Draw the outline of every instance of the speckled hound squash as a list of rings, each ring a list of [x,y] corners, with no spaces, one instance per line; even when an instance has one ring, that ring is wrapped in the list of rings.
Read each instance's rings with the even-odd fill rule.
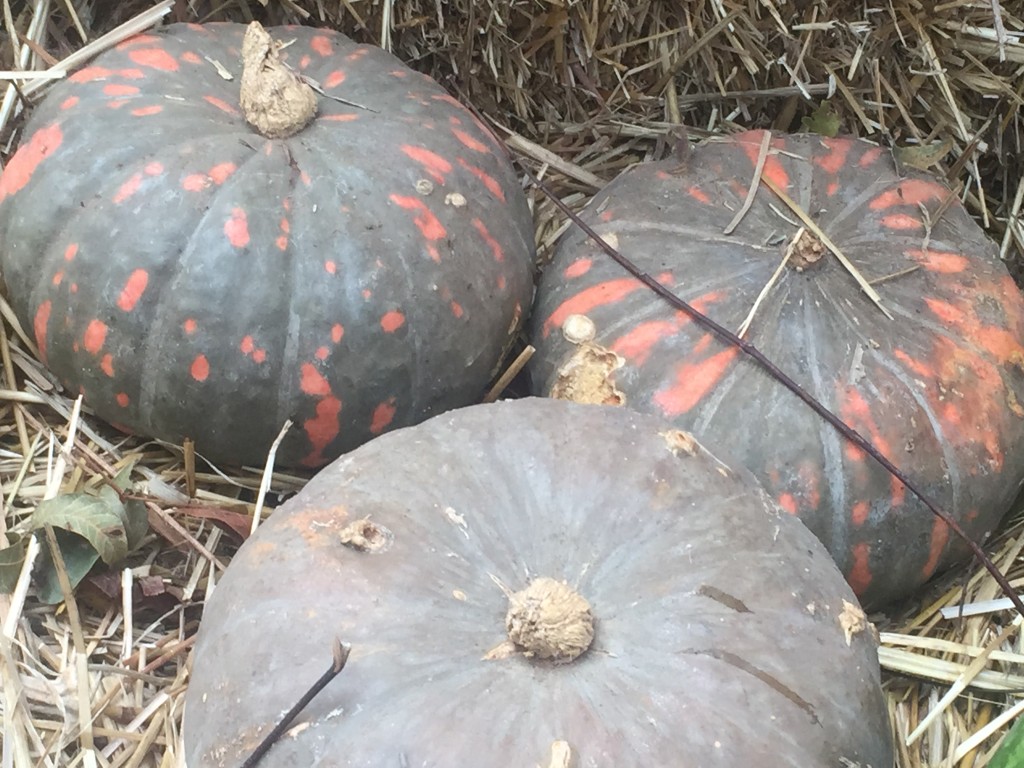
[[[374,440],[323,469],[244,544],[207,604],[196,645],[182,731],[189,768],[236,768],[328,665],[335,638],[352,645],[346,668],[306,708],[260,764],[262,768],[317,766],[336,768],[497,768],[568,765],[578,768],[698,766],[702,768],[892,766],[893,754],[873,632],[827,551],[802,524],[778,509],[745,469],[735,468],[659,418],[618,409],[531,398],[465,408]],[[569,747],[571,763],[550,760],[555,743]]]
[[[876,307],[843,266],[813,235],[803,236],[773,282],[798,228],[797,216],[764,184],[732,235],[723,233],[746,199],[764,133],[752,132],[705,143],[682,168],[677,160],[644,164],[625,172],[592,201],[583,217],[637,264],[719,323],[738,332],[764,290],[746,337],[789,375],[861,433],[978,538],[986,536],[1007,512],[1024,475],[1024,300],[989,240],[956,200],[941,212],[949,190],[928,175],[911,171],[900,177],[887,151],[864,141],[806,135],[773,136],[763,175],[797,202],[879,293],[891,320]],[[865,604],[875,605],[907,594],[967,552],[964,546],[891,476],[741,353],[672,308],[611,261],[576,227],[563,239],[540,284],[532,334],[538,348],[531,373],[536,393],[617,403],[665,416],[752,468],[783,508],[802,518],[825,543]]]
[[[267,140],[247,124],[239,99],[241,24],[175,25],[125,41],[55,87],[34,113],[0,183],[0,258],[12,305],[52,371],[101,416],[133,432],[175,441],[192,436],[200,453],[225,462],[261,462],[286,418],[296,423],[278,454],[280,463],[317,466],[377,434],[479,399],[532,299],[533,226],[524,194],[501,147],[484,127],[437,84],[378,48],[356,44],[335,32],[295,26],[270,30],[275,38],[293,43],[282,51],[286,63],[323,87],[314,121],[291,138]]]

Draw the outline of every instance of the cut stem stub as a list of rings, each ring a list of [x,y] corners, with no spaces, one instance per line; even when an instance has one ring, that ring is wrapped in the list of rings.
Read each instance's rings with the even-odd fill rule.
[[[506,623],[509,639],[529,657],[551,660],[557,663],[568,663],[582,655],[591,645],[594,635],[594,619],[589,602],[568,584],[546,577],[534,579],[525,589],[510,595]]]

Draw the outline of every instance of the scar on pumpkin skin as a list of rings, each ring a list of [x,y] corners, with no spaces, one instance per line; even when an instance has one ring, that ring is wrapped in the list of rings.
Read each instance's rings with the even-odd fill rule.
[[[579,345],[571,357],[558,369],[555,380],[549,389],[549,397],[579,403],[622,406],[626,403],[625,393],[618,389],[613,380],[613,372],[625,365],[625,359],[606,348],[589,341]]]

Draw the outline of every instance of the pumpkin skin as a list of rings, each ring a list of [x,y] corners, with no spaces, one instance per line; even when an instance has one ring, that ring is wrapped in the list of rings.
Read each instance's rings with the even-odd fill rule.
[[[578,768],[617,765],[804,765],[892,765],[892,752],[873,633],[865,629],[846,639],[839,618],[852,592],[819,542],[795,519],[778,510],[746,470],[734,470],[660,419],[622,410],[531,398],[465,408],[374,440],[323,469],[242,546],[206,606],[195,649],[182,731],[189,768],[237,765],[329,664],[334,637],[352,645],[347,667],[298,717],[295,734],[277,742],[265,759],[269,766],[473,766],[546,765],[553,741],[568,741]],[[507,600],[498,582],[514,592],[539,575],[567,582],[590,602],[597,627],[591,648],[571,663],[557,664],[515,655],[485,660],[504,641]],[[340,543],[347,525],[367,517],[393,537],[383,552],[361,552]]]
[[[900,178],[887,151],[858,139],[793,135],[773,137],[763,173],[808,213],[868,281],[893,276],[875,286],[893,320],[879,311],[832,254],[799,253],[802,272],[787,264],[755,313],[745,338],[811,394],[869,440],[977,540],[987,536],[1007,512],[1024,476],[1024,300],[989,240],[957,201],[939,217],[935,215],[948,190],[927,174],[910,171]],[[784,509],[800,517],[825,544],[865,605],[875,607],[911,593],[933,575],[967,555],[967,548],[905,488],[745,355],[674,309],[624,271],[575,228],[560,242],[540,281],[531,334],[537,350],[530,369],[534,394],[598,399],[661,415],[750,468]],[[736,333],[777,268],[797,228],[788,207],[763,185],[733,235],[722,234],[745,200],[764,133],[756,131],[701,145],[682,169],[677,160],[640,165],[624,172],[591,202],[582,217],[639,266],[717,322]],[[603,386],[571,393],[581,371],[589,371]],[[591,341],[565,325],[593,327]],[[922,205],[936,218],[927,234]]]
[[[102,417],[132,432],[176,442],[191,436],[199,452],[212,460],[261,464],[286,418],[295,422],[277,454],[279,464],[317,466],[382,432],[479,399],[533,298],[533,226],[524,194],[500,143],[440,86],[376,47],[358,45],[334,31],[297,27],[269,29],[275,39],[294,42],[283,51],[286,63],[323,86],[317,118],[290,138],[267,140],[249,126],[239,108],[240,48],[245,25],[220,24],[171,26],[127,41],[59,84],[34,111],[21,146],[0,180],[1,265],[12,305],[55,375]],[[234,75],[224,80],[212,61]]]

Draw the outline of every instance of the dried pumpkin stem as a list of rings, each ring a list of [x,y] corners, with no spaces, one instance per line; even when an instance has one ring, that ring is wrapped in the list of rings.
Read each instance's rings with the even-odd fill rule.
[[[589,648],[594,636],[594,619],[589,602],[568,584],[546,577],[542,577],[532,581],[526,588],[510,596],[506,624],[510,640],[524,651],[524,655],[564,663],[574,661]]]
[[[280,55],[282,44],[273,40],[260,23],[254,21],[248,27],[242,45],[243,70],[240,89],[240,103],[247,121],[266,138],[285,138],[302,130],[315,116],[317,109],[317,97],[312,87],[282,61]]]

